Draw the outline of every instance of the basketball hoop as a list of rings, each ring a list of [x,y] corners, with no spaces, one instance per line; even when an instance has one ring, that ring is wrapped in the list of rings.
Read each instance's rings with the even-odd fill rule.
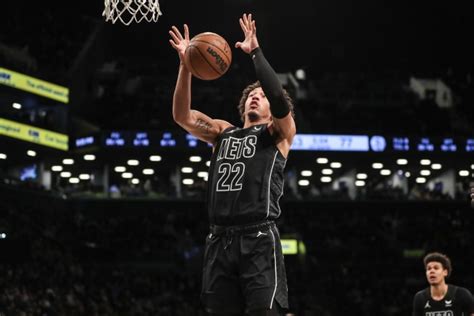
[[[102,14],[105,18],[106,21],[111,21],[114,25],[117,20],[128,26],[133,22],[139,23],[144,20],[148,22],[156,22],[161,14],[159,2],[158,0],[104,0],[104,10]]]

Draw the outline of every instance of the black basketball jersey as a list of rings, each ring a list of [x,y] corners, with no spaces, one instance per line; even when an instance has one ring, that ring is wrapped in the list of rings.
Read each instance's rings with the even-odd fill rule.
[[[279,200],[283,193],[284,171],[286,160],[276,146],[274,138],[269,132],[266,124],[262,124],[243,129],[235,127],[229,128],[219,135],[212,155],[208,181],[208,211],[211,224],[222,225],[238,225],[279,218],[280,213]]]
[[[445,296],[442,300],[435,300],[431,297],[430,288],[428,288],[418,292],[415,296],[413,310],[413,316],[470,316],[474,311],[473,299],[471,294],[467,289],[448,284],[448,290]]]

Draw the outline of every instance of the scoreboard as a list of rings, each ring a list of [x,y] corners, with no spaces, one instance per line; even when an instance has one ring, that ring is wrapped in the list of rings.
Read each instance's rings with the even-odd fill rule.
[[[392,153],[416,152],[421,153],[425,152],[442,153],[469,153],[474,152],[474,138],[438,137],[389,136],[375,135],[352,135],[330,134],[296,134],[291,149],[298,151],[337,152],[368,152],[381,153],[385,152]],[[100,147],[105,148],[164,148],[191,149],[208,148],[212,146],[200,140],[188,133],[179,131],[106,131],[73,139],[72,148]]]

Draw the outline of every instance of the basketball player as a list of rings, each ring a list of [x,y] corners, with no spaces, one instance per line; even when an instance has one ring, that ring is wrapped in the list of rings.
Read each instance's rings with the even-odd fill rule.
[[[470,193],[471,203],[471,207],[474,208],[474,183],[471,183]]]
[[[450,259],[445,255],[437,252],[433,252],[426,255],[423,260],[426,271],[426,277],[430,286],[427,289],[417,292],[414,298],[413,309],[413,316],[474,316],[474,300],[472,294],[466,288],[446,284],[445,279],[449,277],[452,269]]]
[[[258,81],[244,88],[238,108],[243,121],[243,129],[222,120],[213,119],[198,111],[191,109],[191,74],[184,64],[185,49],[189,43],[189,28],[184,24],[184,37],[174,25],[170,31],[171,38],[170,43],[177,52],[181,61],[173,101],[173,117],[177,123],[194,136],[213,145],[208,187],[208,213],[211,226],[206,241],[203,273],[202,296],[203,303],[209,315],[248,315],[253,316],[280,315],[288,306],[287,284],[279,234],[274,221],[280,214],[279,200],[283,193],[283,171],[296,130],[291,100],[279,81],[275,72],[264,57],[256,36],[256,25],[251,14],[245,14],[238,20],[245,36],[244,42],[237,42],[235,46],[251,56]]]

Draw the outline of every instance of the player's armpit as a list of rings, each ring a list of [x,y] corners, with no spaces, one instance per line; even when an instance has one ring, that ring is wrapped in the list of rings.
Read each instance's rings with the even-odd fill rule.
[[[296,125],[291,113],[288,113],[286,116],[280,119],[273,117],[273,130],[279,141],[280,140],[284,140],[288,142],[291,146],[291,144],[296,133]]]
[[[218,135],[225,129],[232,125],[226,121],[213,119],[203,113],[196,110],[191,110],[188,116],[176,122],[188,132],[194,136],[201,140],[209,143],[214,144]]]
[[[288,114],[285,118],[279,119],[273,118],[273,119],[269,126],[270,133],[274,136],[275,143],[279,150],[282,155],[287,158],[295,135],[296,133],[296,129],[294,120],[291,114]]]

